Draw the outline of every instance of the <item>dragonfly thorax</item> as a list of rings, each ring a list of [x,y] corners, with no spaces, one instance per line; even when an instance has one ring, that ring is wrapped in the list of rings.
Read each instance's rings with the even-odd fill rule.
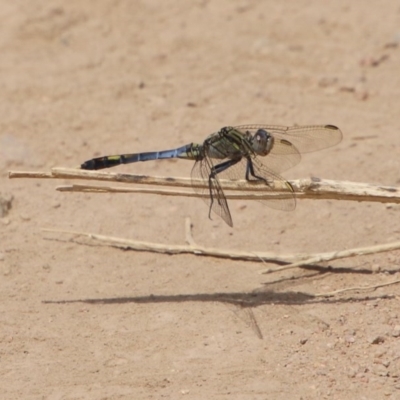
[[[255,153],[256,154],[262,156],[266,156],[272,149],[274,145],[274,137],[264,129],[258,129],[257,131],[252,138],[252,147]]]

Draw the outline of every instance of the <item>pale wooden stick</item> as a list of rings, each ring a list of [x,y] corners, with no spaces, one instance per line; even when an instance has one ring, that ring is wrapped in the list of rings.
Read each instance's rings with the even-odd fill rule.
[[[274,255],[270,253],[252,253],[225,251],[220,249],[206,248],[195,244],[187,246],[172,245],[165,245],[161,244],[130,240],[95,234],[80,232],[51,229],[41,229],[46,232],[64,233],[79,236],[83,236],[120,248],[127,248],[140,251],[146,251],[171,254],[188,253],[192,253],[196,255],[200,255],[236,259],[242,259],[254,261],[256,260],[281,262],[285,262],[289,260],[296,259],[305,258],[303,254],[291,255]],[[338,294],[350,291],[363,290],[371,290],[400,283],[400,279],[388,282],[369,286],[354,287],[339,289],[334,291],[314,294],[310,294],[310,296],[317,297],[331,297]],[[186,235],[189,242],[193,240],[191,235],[191,231],[188,235],[188,224],[190,224],[190,219],[186,219]],[[382,251],[386,251],[390,250],[390,244],[380,246]],[[281,271],[281,268],[276,268],[274,272]],[[317,257],[324,258],[323,253]],[[379,246],[373,246],[371,248],[375,248]],[[386,250],[382,249],[386,246]],[[364,254],[370,254],[366,252]],[[307,261],[312,258],[308,258]]]
[[[43,179],[47,178],[48,179],[53,179],[55,178],[52,172],[34,171],[9,171],[9,179],[18,178],[26,178]]]
[[[393,281],[387,282],[385,283],[368,286],[360,287],[354,287],[339,289],[334,291],[323,293],[314,294],[313,296],[316,297],[331,297],[337,294],[343,293],[348,291],[365,290],[371,290],[395,284],[400,283],[400,280],[395,280]]]
[[[151,194],[155,194],[169,196],[201,197],[200,194],[193,191],[184,191],[175,189],[171,190],[154,188],[134,188],[126,186],[127,187],[116,187],[100,185],[86,185],[75,184],[71,185],[56,186],[56,190],[62,192],[101,193],[130,193]]]
[[[272,271],[274,272],[292,269],[300,267],[305,265],[309,265],[318,263],[326,261],[330,261],[338,259],[347,258],[358,256],[378,253],[383,252],[391,251],[400,249],[400,242],[392,242],[394,243],[383,244],[372,246],[367,247],[344,250],[327,253],[316,254],[306,259],[281,267],[276,268]],[[270,269],[267,269],[259,271],[261,274],[270,273]]]
[[[213,248],[208,248],[195,244],[193,239],[193,244],[187,245],[168,245],[157,243],[146,242],[82,232],[48,229],[43,229],[43,231],[69,234],[78,236],[82,236],[120,248],[128,248],[134,250],[170,254],[178,254],[189,253],[197,255],[210,256],[223,258],[247,260],[250,261],[266,261],[282,263],[283,262],[297,262],[288,266],[273,268],[269,268],[260,272],[262,273],[277,272],[287,269],[287,267],[294,268],[300,267],[312,263],[340,258],[351,257],[393,250],[400,248],[400,242],[393,243],[356,249],[351,249],[342,251],[316,254],[312,255],[308,254],[279,254],[264,252],[252,252],[228,250]],[[186,232],[187,240],[190,241],[188,238],[188,228],[186,225]]]
[[[311,179],[289,180],[298,199],[325,199],[362,201],[389,203],[400,203],[400,188],[343,181],[321,180],[315,178]],[[40,172],[9,172],[9,178],[43,178],[97,180],[151,185],[169,186],[190,188],[194,185],[202,188],[206,184],[200,180],[192,180],[188,178],[179,178],[159,177],[92,171],[62,168],[54,168],[51,174]],[[264,196],[279,197],[286,187],[280,182],[272,182],[275,192],[265,191],[265,184],[261,182],[252,182],[251,187],[243,186],[244,181],[237,181],[221,180],[223,189],[241,191],[240,199],[258,199],[255,192],[260,192]],[[157,193],[171,196],[172,191],[153,192],[150,188],[144,193]],[[96,189],[87,188],[83,191],[109,191],[105,188]],[[178,195],[187,196],[194,196],[186,192],[174,192]],[[111,188],[110,192],[127,191],[126,189]],[[70,190],[75,191],[80,189],[77,185],[72,190],[65,187],[61,190]],[[248,190],[252,193],[247,194]]]
[[[190,191],[183,191],[175,189],[171,190],[154,188],[141,188],[121,187],[117,187],[98,185],[83,185],[76,184],[72,185],[65,185],[56,187],[56,190],[63,192],[101,193],[130,193],[153,194],[168,196],[181,196],[197,198],[208,198],[208,193],[201,194],[192,190]],[[251,193],[244,191],[241,193],[234,193],[224,192],[226,199],[239,200],[255,200],[276,199],[283,198],[287,199],[287,195],[280,191],[267,192],[263,193]]]
[[[208,188],[208,183],[200,179],[165,177],[150,176],[118,173],[93,171],[63,168],[53,168],[50,174],[41,172],[13,171],[9,171],[9,179],[22,178],[38,178],[71,179],[94,180],[124,183],[178,187],[190,188],[195,187]],[[220,179],[223,189],[229,190],[252,191],[264,191],[265,183],[261,181],[251,181],[251,187],[248,186],[248,181],[240,180],[233,181]],[[273,185],[274,189],[287,191],[287,185],[283,182],[271,182],[271,186]]]
[[[254,261],[258,261],[262,260],[276,262],[291,262],[309,258],[309,255],[303,254],[286,255],[263,252],[253,252],[226,250],[214,248],[208,248],[194,244],[195,245],[170,245],[132,240],[82,232],[70,231],[51,229],[41,229],[44,231],[49,232],[62,233],[85,237],[116,247],[140,251],[144,251],[168,254],[179,254],[188,253],[198,255]]]

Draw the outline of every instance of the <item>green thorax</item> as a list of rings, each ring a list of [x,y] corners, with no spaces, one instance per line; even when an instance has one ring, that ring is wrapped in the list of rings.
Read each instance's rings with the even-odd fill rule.
[[[202,144],[196,144],[194,143],[189,146],[187,151],[179,155],[179,158],[182,158],[194,160],[201,160],[207,157],[215,159],[237,159],[245,156],[254,155],[252,144],[253,138],[249,132],[244,133],[232,127],[224,127],[219,131],[208,136]]]

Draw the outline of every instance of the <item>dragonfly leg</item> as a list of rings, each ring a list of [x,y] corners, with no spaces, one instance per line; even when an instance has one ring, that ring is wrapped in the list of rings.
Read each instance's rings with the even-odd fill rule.
[[[241,158],[237,159],[231,159],[212,167],[211,173],[209,176],[209,182],[210,200],[211,200],[209,212],[209,217],[211,220],[211,212],[214,199],[212,188],[212,179],[215,179],[217,175],[218,174],[224,171],[230,167],[238,163],[241,159]],[[218,203],[221,205],[220,199],[218,197]]]
[[[224,171],[230,167],[238,163],[241,159],[242,158],[237,158],[239,159],[230,159],[224,162],[213,167],[212,171],[213,170],[211,175],[214,177],[218,174]]]
[[[258,180],[262,180],[263,181],[268,185],[268,180],[263,177],[256,175],[254,169],[253,163],[251,159],[249,158],[247,159],[246,176],[246,180],[250,181],[250,175]]]
[[[249,175],[250,175],[258,180],[260,180],[264,181],[267,186],[270,186],[270,184],[267,179],[261,176],[256,175],[254,170],[254,166],[251,159],[247,159],[246,176],[246,180],[250,181],[251,180]],[[290,182],[286,181],[286,185],[289,190],[289,191],[294,192],[294,189]]]

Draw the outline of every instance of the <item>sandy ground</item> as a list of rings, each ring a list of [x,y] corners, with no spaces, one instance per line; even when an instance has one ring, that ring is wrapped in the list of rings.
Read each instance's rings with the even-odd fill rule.
[[[345,134],[339,146],[304,156],[299,166],[283,174],[288,179],[312,176],[396,186],[400,183],[399,111],[400,65],[400,7],[398,1],[281,1],[81,1],[1,1],[0,10],[0,114],[1,199],[13,196],[12,207],[0,220],[0,399],[9,399],[367,399],[400,399],[400,323],[399,286],[390,286],[371,291],[352,291],[328,299],[305,296],[349,287],[379,284],[400,278],[398,251],[331,262],[329,271],[301,270],[261,275],[257,271],[275,265],[183,255],[172,256],[71,242],[70,236],[42,232],[41,227],[80,231],[169,244],[184,244],[184,218],[191,217],[196,243],[226,249],[288,253],[333,251],[400,240],[400,207],[381,204],[334,201],[299,201],[295,212],[279,212],[249,201],[230,202],[235,226],[232,230],[219,219],[208,220],[206,208],[201,200],[144,195],[74,194],[56,192],[54,187],[67,181],[8,179],[8,170],[48,170],[55,166],[74,167],[95,155],[168,149],[200,141],[223,126],[256,123],[287,125],[335,123]],[[180,160],[142,163],[118,167],[113,171],[189,177],[192,163]]]

